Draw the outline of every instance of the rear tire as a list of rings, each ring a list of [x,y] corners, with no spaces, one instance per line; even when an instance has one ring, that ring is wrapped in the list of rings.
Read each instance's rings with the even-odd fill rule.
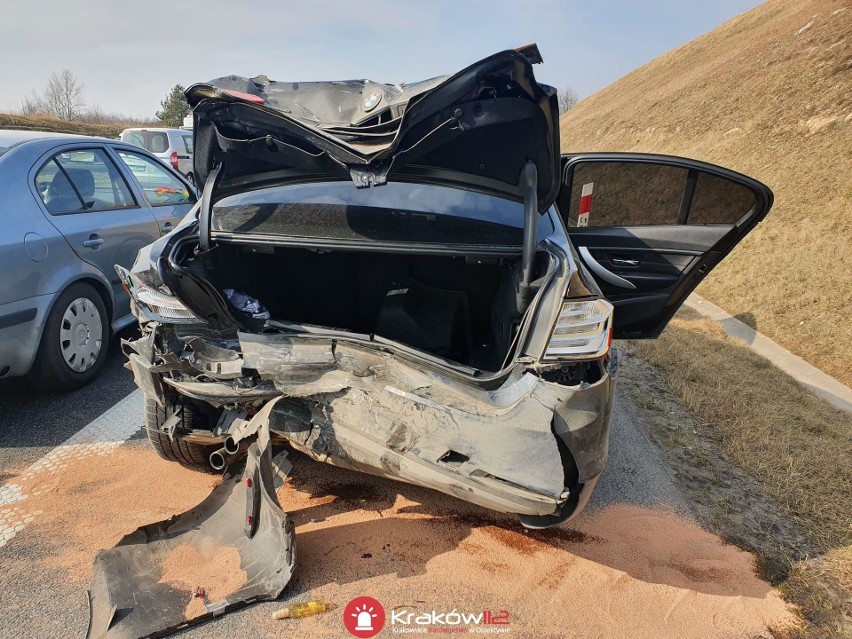
[[[77,389],[94,380],[99,374],[105,362],[110,336],[110,321],[104,302],[96,290],[87,283],[79,282],[71,285],[58,296],[48,314],[35,360],[28,376],[31,382],[44,389],[67,391]]]
[[[145,395],[144,400],[144,418],[146,434],[151,445],[157,454],[162,458],[168,461],[176,462],[185,467],[193,470],[210,473],[217,473],[209,464],[209,456],[221,446],[203,444],[187,441],[176,434],[172,439],[163,429],[163,425],[174,412],[174,406],[166,402],[166,408],[159,406],[153,397]],[[208,429],[208,423],[205,417],[188,402],[184,405],[183,416],[183,430]]]

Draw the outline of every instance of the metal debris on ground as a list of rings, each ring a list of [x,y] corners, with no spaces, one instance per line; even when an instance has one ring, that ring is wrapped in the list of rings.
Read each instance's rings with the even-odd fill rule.
[[[142,527],[121,539],[115,548],[99,552],[94,561],[91,588],[89,593],[90,617],[87,639],[133,639],[162,636],[254,602],[277,599],[292,576],[294,564],[294,529],[291,521],[281,509],[275,494],[276,468],[272,461],[268,428],[263,427],[242,441],[245,458],[238,456],[226,470],[222,483],[198,506],[170,519]]]

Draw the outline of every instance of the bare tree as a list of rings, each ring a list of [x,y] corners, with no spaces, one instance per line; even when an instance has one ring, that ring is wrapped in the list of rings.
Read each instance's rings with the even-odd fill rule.
[[[41,99],[43,112],[57,118],[67,120],[73,120],[78,118],[84,106],[82,95],[83,85],[79,83],[71,71],[66,69],[59,73],[54,72],[50,78]]]
[[[97,103],[93,103],[87,108],[85,112],[81,112],[79,118],[82,121],[95,124],[108,124],[109,117]]]
[[[578,103],[579,99],[579,96],[576,90],[571,87],[565,87],[557,92],[559,111],[560,115],[566,112]]]
[[[21,110],[22,114],[30,116],[44,114],[44,109],[41,97],[34,90],[31,96],[24,97],[22,100],[22,105]]]

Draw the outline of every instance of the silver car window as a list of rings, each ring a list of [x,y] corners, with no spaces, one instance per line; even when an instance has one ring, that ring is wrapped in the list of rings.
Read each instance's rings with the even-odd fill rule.
[[[142,187],[148,200],[152,206],[177,205],[189,203],[193,203],[195,199],[184,184],[159,163],[133,151],[117,150],[119,155],[137,179]]]
[[[101,149],[84,149],[63,152],[55,156],[41,167],[35,179],[37,189],[48,211],[53,214],[100,211],[119,209],[138,206],[117,168]]]
[[[143,148],[153,153],[165,153],[169,147],[168,135],[162,131],[138,130],[140,131],[129,131],[124,133],[122,140],[129,143]]]

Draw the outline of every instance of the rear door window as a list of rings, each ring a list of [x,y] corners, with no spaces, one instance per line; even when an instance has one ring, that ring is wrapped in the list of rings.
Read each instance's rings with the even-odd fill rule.
[[[576,165],[573,174],[570,203],[567,220],[569,227],[606,227],[689,224],[699,225],[716,224],[736,224],[753,206],[755,197],[751,190],[728,179],[705,172],[684,167],[651,162],[588,161]]]
[[[167,133],[162,131],[151,131],[144,130],[140,131],[131,131],[124,134],[122,140],[129,143],[143,148],[155,154],[161,154],[167,152],[169,147],[169,142]]]
[[[54,214],[111,210],[137,206],[128,186],[115,165],[101,149],[86,149],[63,152],[53,157],[38,172],[35,179],[37,189],[48,211]]]
[[[130,131],[124,133],[122,137],[122,141],[144,148],[145,148],[145,139],[142,132],[136,131]]]
[[[116,151],[139,182],[148,200],[152,206],[170,206],[191,203],[195,203],[195,198],[181,181],[167,170],[160,162],[151,159],[140,154],[125,150]]]
[[[677,222],[688,171],[680,167],[643,164],[632,165],[630,171],[624,171],[623,164],[616,162],[589,162],[577,166],[574,173],[568,224],[572,227],[583,226],[619,226],[673,224]],[[584,207],[590,201],[594,201],[594,210],[590,215]]]

